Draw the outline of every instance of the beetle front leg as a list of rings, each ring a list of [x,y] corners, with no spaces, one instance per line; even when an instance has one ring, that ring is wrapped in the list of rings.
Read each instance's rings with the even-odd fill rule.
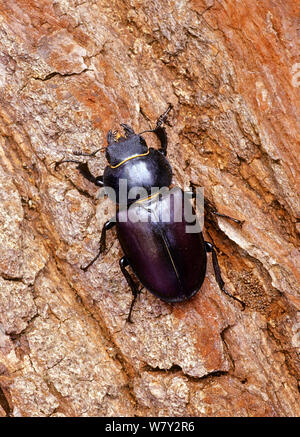
[[[69,162],[78,164],[76,167],[79,171],[82,176],[97,186],[103,187],[104,186],[103,179],[103,175],[96,177],[92,175],[88,167],[87,163],[78,161],[76,160],[61,160],[63,161],[56,162],[55,165],[55,170],[57,170],[58,166],[64,163]]]
[[[77,167],[77,168],[82,176],[88,180],[93,183],[97,186],[103,187],[104,185],[103,179],[103,175],[99,176],[96,177],[92,175],[88,167],[87,163],[79,163],[79,164]]]
[[[168,114],[173,107],[174,106],[170,103],[166,111],[161,115],[159,117],[157,120],[156,126],[154,130],[153,131],[161,142],[161,146],[159,149],[166,157],[167,153],[167,146],[168,142],[167,135],[166,131],[162,124],[166,121]]]
[[[168,142],[167,135],[166,131],[162,124],[166,121],[168,114],[173,107],[173,106],[170,102],[169,105],[167,109],[163,114],[158,117],[155,128],[151,130],[147,130],[140,133],[139,135],[140,135],[146,132],[151,132],[155,134],[158,138],[161,144],[161,146],[158,150],[166,156],[167,154],[167,146]]]
[[[241,306],[242,304],[242,310],[246,309],[245,308],[245,303],[243,302],[239,299],[228,292],[224,287],[225,284],[222,278],[220,268],[218,261],[216,252],[214,246],[209,242],[205,242],[206,251],[212,253],[212,258],[215,276],[217,282],[222,292],[223,292],[228,296],[237,301]]]
[[[80,267],[83,271],[87,271],[87,270],[98,258],[106,249],[106,231],[112,228],[116,223],[114,219],[111,219],[105,223],[102,229],[99,245],[99,250],[97,254],[87,266],[83,267],[82,266]]]
[[[131,317],[132,311],[138,295],[140,291],[138,289],[136,285],[128,271],[126,269],[127,266],[130,266],[128,259],[124,256],[120,259],[119,264],[122,272],[132,292],[133,297],[130,308],[129,313],[127,317],[127,321],[131,323],[132,323]]]

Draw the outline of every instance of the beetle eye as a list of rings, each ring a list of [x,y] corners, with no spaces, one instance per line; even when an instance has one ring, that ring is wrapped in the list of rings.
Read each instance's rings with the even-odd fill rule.
[[[114,141],[118,141],[118,131],[114,131],[112,134]]]
[[[118,131],[114,131],[113,133],[113,137],[115,142],[119,142],[120,138],[124,138]]]

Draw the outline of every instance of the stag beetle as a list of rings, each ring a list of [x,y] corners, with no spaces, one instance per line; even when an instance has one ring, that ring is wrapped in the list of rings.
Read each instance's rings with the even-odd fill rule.
[[[63,160],[55,164],[55,169],[64,162],[73,162],[77,164],[77,168],[82,175],[92,183],[100,187],[109,187],[115,190],[118,207],[116,217],[106,222],[103,227],[101,234],[98,253],[87,266],[81,267],[85,272],[106,249],[106,232],[116,225],[117,235],[124,254],[119,262],[121,270],[132,292],[133,297],[128,315],[127,321],[131,322],[132,309],[140,291],[131,275],[126,268],[130,266],[132,270],[144,287],[162,300],[170,303],[181,302],[189,299],[199,291],[205,278],[207,262],[207,253],[211,253],[216,280],[221,290],[229,296],[237,301],[244,307],[244,303],[225,289],[218,262],[214,244],[204,240],[201,230],[195,233],[187,233],[185,219],[179,222],[174,220],[174,216],[178,209],[184,209],[186,199],[182,200],[182,190],[177,188],[172,192],[173,202],[169,202],[171,194],[159,195],[153,194],[152,188],[170,187],[172,179],[172,169],[166,157],[167,153],[167,133],[163,125],[173,105],[169,104],[168,108],[157,120],[155,128],[136,134],[132,128],[126,124],[121,124],[124,130],[125,135],[116,137],[116,132],[108,131],[107,139],[106,157],[108,164],[102,176],[95,177],[91,173],[86,162],[75,160]],[[119,183],[121,179],[127,181],[127,193],[134,187],[142,187],[145,191],[146,195],[132,202],[128,201],[131,206],[131,218],[128,213],[128,206],[122,207],[122,201],[119,197]],[[160,142],[160,148],[156,149],[148,147],[142,135],[147,132],[155,133]],[[165,222],[160,219],[152,221],[147,220],[147,216],[151,212],[160,217],[162,212],[169,212],[170,220]],[[93,157],[102,149],[98,149],[92,153],[73,152],[77,156]],[[211,210],[216,215],[230,219],[238,223],[242,223],[238,220]],[[138,220],[142,215],[145,220]]]

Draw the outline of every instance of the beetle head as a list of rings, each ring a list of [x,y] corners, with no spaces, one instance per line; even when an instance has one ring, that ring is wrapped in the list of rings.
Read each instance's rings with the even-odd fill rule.
[[[106,158],[108,162],[111,166],[115,166],[119,164],[123,161],[133,156],[145,154],[148,150],[148,147],[143,137],[137,134],[135,134],[132,128],[125,124],[122,124],[125,134],[125,136],[121,136],[114,133],[110,130],[107,135],[107,139],[108,145],[106,149]]]

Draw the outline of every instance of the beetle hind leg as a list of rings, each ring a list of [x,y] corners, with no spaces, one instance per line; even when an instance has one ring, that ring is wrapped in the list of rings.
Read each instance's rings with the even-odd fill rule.
[[[130,266],[128,259],[124,256],[120,259],[119,264],[122,272],[131,290],[133,297],[130,308],[129,313],[127,317],[127,322],[132,323],[131,317],[132,311],[138,295],[140,291],[137,287],[131,276],[127,270],[126,269],[127,266]]]
[[[222,292],[236,301],[242,306],[242,310],[246,309],[245,308],[245,303],[239,299],[228,292],[224,287],[225,284],[222,278],[220,268],[218,261],[216,252],[214,246],[209,242],[205,242],[206,251],[212,253],[212,258],[215,276],[217,282]]]

